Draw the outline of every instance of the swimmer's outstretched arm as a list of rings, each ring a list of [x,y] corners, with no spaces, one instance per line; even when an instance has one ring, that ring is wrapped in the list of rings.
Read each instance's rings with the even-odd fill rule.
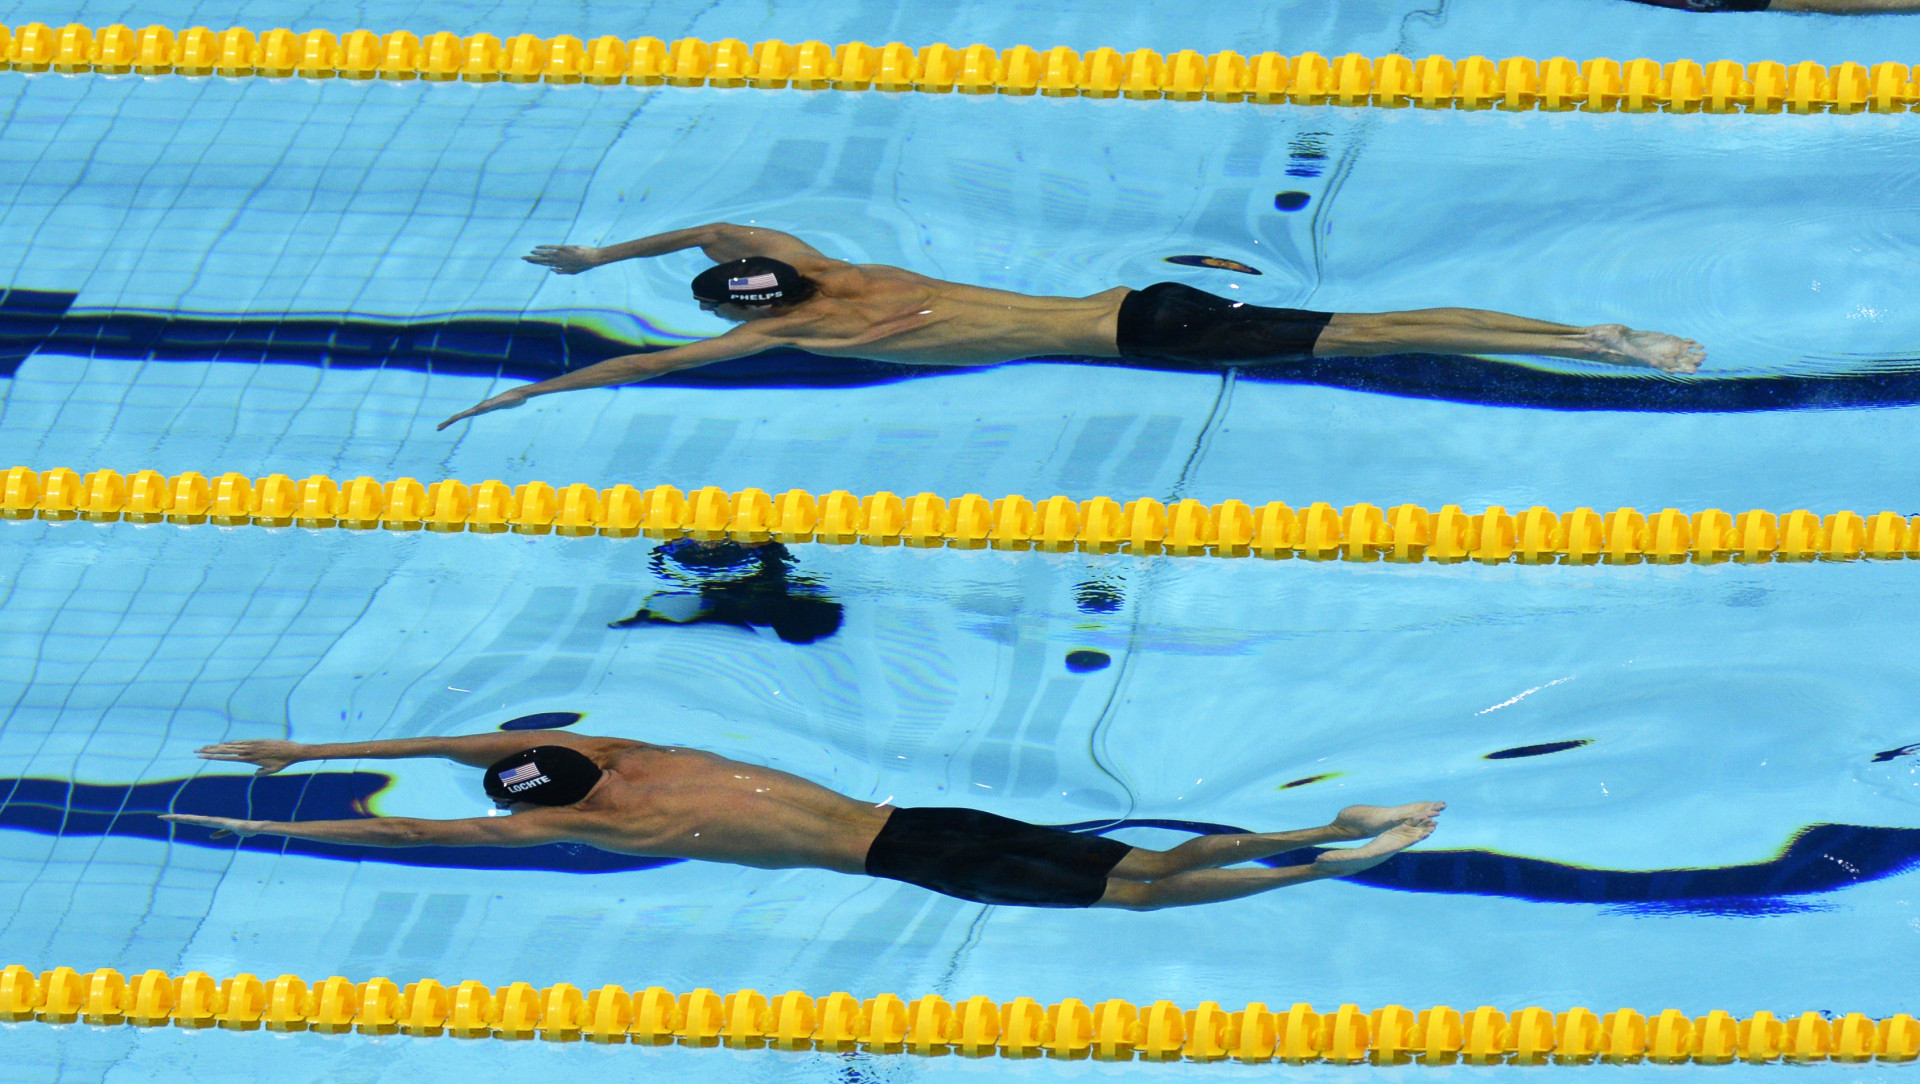
[[[371,817],[366,819],[298,822],[262,821],[189,814],[161,814],[162,820],[216,829],[215,837],[269,835],[383,847],[440,846],[531,846],[569,840],[562,817],[540,816],[541,810],[507,816],[444,821],[393,817]]]
[[[752,256],[765,256],[796,264],[829,259],[816,249],[790,234],[765,228],[722,223],[711,224],[659,234],[604,247],[565,245],[538,245],[524,260],[560,274],[577,274],[595,267],[628,259],[653,257],[698,246],[714,262],[721,263]]]
[[[442,757],[470,767],[487,767],[512,754],[543,745],[565,745],[590,754],[595,748],[610,743],[629,745],[622,739],[600,738],[554,731],[519,732],[377,740],[360,742],[312,744],[270,739],[221,742],[198,749],[196,755],[209,760],[257,764],[257,775],[272,775],[295,763],[329,759],[392,759]]]
[[[761,325],[765,321],[737,326],[720,336],[658,351],[611,358],[588,367],[530,385],[513,387],[445,420],[436,427],[440,431],[460,420],[517,406],[532,397],[562,391],[634,383],[668,373],[759,353],[783,345],[791,345],[790,340],[768,333]]]

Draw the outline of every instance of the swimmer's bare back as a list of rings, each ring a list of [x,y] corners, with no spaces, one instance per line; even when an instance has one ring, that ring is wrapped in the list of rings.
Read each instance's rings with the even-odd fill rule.
[[[657,351],[619,356],[552,379],[510,389],[446,420],[439,427],[555,392],[625,384],[779,348],[918,366],[967,367],[1045,356],[1156,356],[1128,350],[1121,331],[1122,306],[1135,291],[1123,286],[1085,297],[1038,296],[950,282],[892,266],[836,261],[792,235],[757,227],[715,223],[600,248],[581,246],[540,246],[523,259],[558,274],[574,274],[627,259],[650,257],[697,247],[718,264],[759,256],[789,264],[809,285],[811,293],[792,304],[702,304],[737,326],[717,337]],[[1692,373],[1705,356],[1697,342],[1611,324],[1577,328],[1483,310],[1447,308],[1376,314],[1322,314],[1325,326],[1307,346],[1312,357],[1364,356],[1409,352],[1532,354]],[[1249,314],[1266,311],[1253,306],[1228,305]]]
[[[515,804],[513,815],[447,820],[384,817],[334,821],[226,823],[224,818],[173,817],[240,834],[268,833],[376,846],[453,845],[527,846],[567,840],[622,854],[722,862],[761,868],[821,868],[858,875],[868,849],[893,807],[855,800],[788,773],[696,750],[557,731],[532,731],[325,744],[270,740],[223,742],[197,751],[205,759],[256,764],[259,774],[273,774],[295,763],[329,759],[388,759],[442,757],[478,769],[537,746],[564,745],[590,758],[602,771],[601,779],[581,801],[557,808]]]

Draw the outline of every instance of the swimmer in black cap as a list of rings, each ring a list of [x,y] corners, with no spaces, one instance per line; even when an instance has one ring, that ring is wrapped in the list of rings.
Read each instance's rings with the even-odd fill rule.
[[[374,846],[526,846],[569,841],[623,854],[725,862],[760,868],[813,868],[899,880],[977,903],[1050,907],[1106,907],[1148,910],[1229,900],[1311,880],[1345,876],[1370,868],[1430,834],[1445,803],[1423,802],[1394,807],[1350,806],[1324,827],[1289,832],[1200,836],[1164,851],[1133,847],[1096,835],[1038,826],[966,808],[902,808],[852,799],[792,775],[694,750],[562,732],[487,734],[312,745],[276,740],[227,741],[198,750],[204,759],[253,763],[266,775],[307,760],[442,757],[485,770],[486,793],[514,815],[445,821],[394,817],[295,823],[169,813],[163,818],[241,836],[265,834]],[[1281,867],[1223,868],[1314,845],[1366,840],[1361,846],[1326,850],[1309,863]]]
[[[558,391],[623,384],[786,346],[820,354],[929,366],[974,366],[1052,355],[1141,358],[1212,370],[1315,358],[1410,352],[1545,355],[1691,374],[1705,357],[1697,342],[1613,324],[1577,328],[1474,309],[1446,308],[1375,314],[1342,314],[1246,305],[1171,282],[1136,291],[1123,287],[1082,298],[1035,296],[944,281],[887,265],[857,265],[831,259],[792,235],[761,228],[713,223],[602,248],[540,245],[525,260],[566,275],[615,262],[699,247],[718,264],[693,279],[693,292],[703,308],[739,325],[717,337],[657,351],[616,357],[539,383],[514,388],[451,417],[439,427]]]

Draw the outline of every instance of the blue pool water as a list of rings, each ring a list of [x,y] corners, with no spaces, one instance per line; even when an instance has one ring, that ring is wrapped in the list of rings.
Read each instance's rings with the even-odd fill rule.
[[[0,524],[0,963],[301,975],[966,996],[1384,1005],[1903,1012],[1920,915],[1909,900],[1918,801],[1910,624],[1920,565],[1444,567],[795,546],[792,568],[713,570],[647,541],[25,522]],[[1440,504],[1920,511],[1914,487],[1913,118],[1505,114],[709,90],[0,77],[0,329],[36,347],[0,355],[0,465],[743,488]],[[201,743],[259,736],[325,741],[488,730],[539,713],[581,713],[580,730],[713,748],[877,801],[971,804],[1047,824],[1119,820],[1304,828],[1350,802],[1449,801],[1440,834],[1366,883],[1327,882],[1213,907],[1144,914],[986,909],[886,881],[684,864],[608,873],[564,850],[503,871],[166,841],[133,812],[188,777],[191,795],[237,801],[233,770],[191,757]],[[695,253],[557,279],[514,259],[536,243],[612,241],[720,218],[793,229],[832,255],[1008,288],[1066,295],[1172,278],[1260,303],[1363,310],[1465,303],[1578,323],[1620,321],[1700,338],[1716,385],[1541,361],[1288,372],[1280,381],[1053,363],[909,376],[860,366],[739,367],[721,380],[565,394],[436,434],[441,418],[598,343],[671,342],[720,330],[684,294]],[[1298,3],[1230,14],[1182,5],[654,5],[366,4],[347,14],[286,4],[0,6],[0,20],[438,30],[1257,50],[1904,60],[1920,21],[1686,16],[1608,0]],[[601,1072],[668,1080],[1251,1075],[1276,1068],[1010,1063],[23,1025],[7,1028],[0,1080],[248,1077],[356,1080]],[[475,773],[434,762],[320,765],[392,775],[368,807],[392,816],[483,814]],[[611,628],[641,610],[686,615],[698,601],[710,621]],[[311,800],[336,809],[368,781],[323,776]],[[402,346],[380,335],[452,322],[466,334]],[[1259,276],[1164,263],[1194,252],[1247,263]],[[1179,834],[1131,826],[1119,838],[1164,846]],[[1286,1071],[1329,1078],[1391,1070],[1321,1066]],[[1780,1067],[1684,1070],[1754,1077]]]

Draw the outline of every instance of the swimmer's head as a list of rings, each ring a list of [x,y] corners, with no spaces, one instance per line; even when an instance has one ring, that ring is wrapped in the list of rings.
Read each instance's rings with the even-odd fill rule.
[[[486,769],[484,784],[487,794],[499,807],[518,802],[551,807],[571,805],[584,798],[602,776],[602,770],[588,757],[567,746],[550,745],[535,747],[502,759]]]
[[[765,317],[807,300],[815,293],[815,284],[790,265],[767,257],[750,257],[714,266],[692,279],[692,293],[702,308],[726,319],[740,321]]]

